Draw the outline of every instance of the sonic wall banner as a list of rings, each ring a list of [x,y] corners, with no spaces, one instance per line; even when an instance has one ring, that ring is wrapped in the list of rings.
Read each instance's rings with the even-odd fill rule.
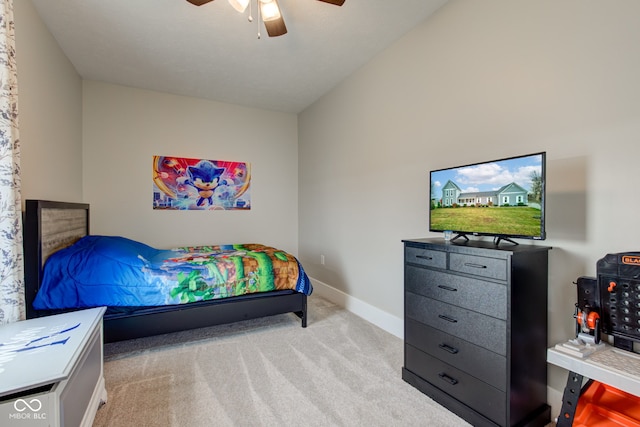
[[[170,210],[247,210],[251,208],[250,191],[250,163],[160,156],[153,156],[153,209]]]

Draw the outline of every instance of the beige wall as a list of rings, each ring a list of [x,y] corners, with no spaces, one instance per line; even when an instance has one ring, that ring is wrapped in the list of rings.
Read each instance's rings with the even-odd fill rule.
[[[428,170],[547,150],[547,241],[540,244],[551,245],[549,297],[549,344],[573,338],[574,280],[581,275],[595,275],[595,262],[606,253],[639,250],[640,232],[636,219],[640,204],[635,187],[640,146],[640,28],[637,24],[640,3],[635,0],[594,1],[574,0],[555,1],[452,0],[431,18],[396,43],[307,110],[299,117],[300,219],[300,258],[312,277],[400,319],[403,314],[403,238],[439,236],[428,232]],[[555,370],[550,368],[550,383],[557,391],[564,387]],[[320,264],[320,255],[325,254],[325,265]]]
[[[84,201],[92,205],[92,232],[98,234],[119,234],[161,247],[172,247],[177,245],[225,243],[266,243],[296,253],[298,245],[297,115],[241,107],[205,100],[160,93],[89,81],[83,84],[84,109],[83,132]],[[252,168],[251,195],[252,209],[247,211],[161,211],[152,209],[152,159],[153,155],[169,155],[192,158],[214,159],[249,162]]]
[[[16,25],[16,52],[18,76],[22,198],[74,201],[82,201],[82,88],[81,79],[39,17],[31,2],[27,0],[14,1],[14,18]]]

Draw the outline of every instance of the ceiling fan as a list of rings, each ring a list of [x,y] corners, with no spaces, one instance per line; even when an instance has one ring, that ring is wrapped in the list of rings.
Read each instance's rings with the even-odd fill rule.
[[[287,33],[287,29],[280,11],[277,0],[257,0],[258,6],[259,17],[264,23],[269,37],[276,37]],[[250,4],[252,0],[227,0],[238,12],[243,13]],[[197,6],[201,6],[214,0],[186,0],[190,3]],[[339,6],[343,5],[346,0],[317,0],[327,3]],[[249,21],[254,21],[250,12]],[[259,32],[257,37],[261,38]]]

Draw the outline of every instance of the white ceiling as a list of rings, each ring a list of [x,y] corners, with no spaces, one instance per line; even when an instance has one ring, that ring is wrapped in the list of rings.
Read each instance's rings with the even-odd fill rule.
[[[272,110],[296,113],[300,112],[415,26],[426,19],[448,0],[348,0],[340,7],[315,0],[278,0],[289,34],[270,39],[261,25],[262,39],[257,39],[258,23],[248,23],[248,11],[243,15],[235,11],[226,0],[217,0],[198,7],[183,0],[31,0],[41,17],[82,78]]]

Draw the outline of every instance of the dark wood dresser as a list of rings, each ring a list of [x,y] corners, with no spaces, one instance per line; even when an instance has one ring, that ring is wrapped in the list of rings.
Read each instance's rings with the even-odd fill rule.
[[[550,422],[550,409],[546,397],[547,366],[546,361],[547,335],[548,256],[550,247],[504,243],[500,245],[482,241],[446,242],[442,239],[404,239],[405,257],[405,355],[402,376],[404,380],[475,426],[544,426]]]

